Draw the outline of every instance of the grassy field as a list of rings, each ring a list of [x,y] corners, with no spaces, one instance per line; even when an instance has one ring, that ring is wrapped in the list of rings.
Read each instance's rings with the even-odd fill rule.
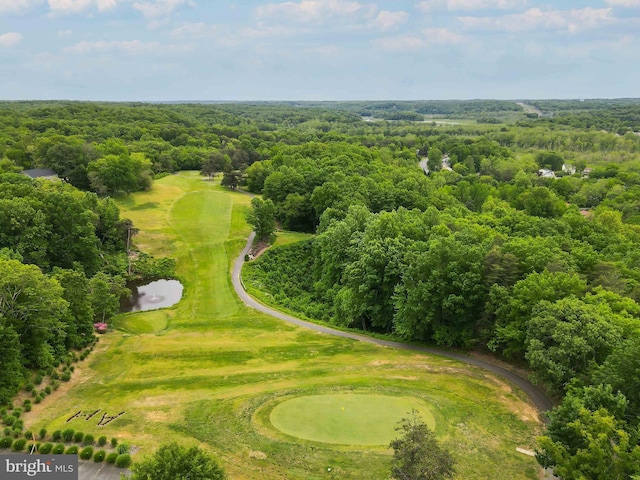
[[[117,330],[102,337],[94,354],[77,366],[72,380],[24,415],[26,426],[33,430],[71,428],[98,436],[117,437],[134,445],[135,456],[150,454],[159,444],[171,440],[204,447],[220,459],[232,479],[388,479],[390,452],[385,446],[334,445],[315,441],[297,439],[273,427],[271,414],[282,402],[304,396],[369,395],[414,399],[431,411],[437,435],[455,453],[459,479],[535,479],[538,471],[535,460],[515,452],[516,447],[531,448],[540,427],[530,406],[507,384],[483,371],[443,358],[390,349],[311,332],[256,313],[242,305],[233,292],[228,271],[233,258],[239,253],[250,230],[243,220],[251,199],[242,194],[228,191],[193,174],[171,175],[156,182],[152,190],[118,200],[124,215],[132,219],[140,232],[134,242],[146,252],[176,257],[178,273],[186,289],[182,302],[167,310],[123,315],[114,322]],[[105,426],[97,426],[101,414],[116,415],[123,412],[122,416]],[[97,417],[68,419],[79,411],[89,413],[101,409]],[[371,409],[382,417],[389,414],[383,407]]]

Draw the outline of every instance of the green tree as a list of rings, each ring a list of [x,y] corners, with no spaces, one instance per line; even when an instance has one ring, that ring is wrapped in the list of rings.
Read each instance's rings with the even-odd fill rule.
[[[0,313],[0,405],[4,405],[11,401],[17,392],[22,381],[23,375],[23,367],[21,362],[20,345],[19,336],[12,327],[4,324],[5,319]]]
[[[213,179],[216,173],[227,171],[231,166],[231,162],[228,156],[225,155],[221,152],[215,150],[203,163],[201,171],[201,175],[206,175]]]
[[[68,304],[63,298],[63,290],[57,281],[46,277],[39,268],[33,265],[25,265],[15,260],[0,260],[0,317],[3,325],[12,327],[20,338],[22,362],[27,367],[43,368],[49,366],[59,346],[64,345],[65,336],[64,325],[61,321],[67,313]]]
[[[234,190],[237,188],[240,183],[241,176],[240,172],[231,170],[224,171],[223,177],[220,184]]]
[[[611,319],[615,314],[605,305],[600,306],[587,304],[574,297],[568,297],[553,303],[544,300],[535,307],[528,327],[526,340],[527,350],[525,356],[536,376],[550,388],[559,392],[563,391],[571,380],[577,377],[584,377],[593,368],[604,361],[620,342],[620,328],[615,325]]]
[[[637,443],[637,438],[629,434],[618,421],[603,408],[594,412],[582,407],[577,419],[569,424],[577,437],[577,441],[580,447],[575,450],[559,441],[553,441],[550,437],[544,436],[539,438],[537,456],[538,462],[545,467],[552,467],[556,475],[565,480],[610,480],[629,479],[633,475],[640,473],[640,447]]]
[[[152,456],[135,463],[132,467],[133,474],[130,480],[181,480],[185,479],[200,480],[223,480],[227,478],[225,473],[218,463],[205,452],[197,447],[188,448],[174,442],[160,446]]]
[[[431,147],[428,152],[427,157],[428,158],[427,165],[430,172],[440,171],[442,167],[442,159],[443,155],[441,150],[436,147]]]
[[[98,272],[89,282],[89,299],[96,319],[103,322],[112,316],[118,313],[120,305],[120,298],[125,295],[130,293],[126,287],[124,279],[119,276],[111,276],[103,272]]]
[[[256,236],[260,240],[268,240],[275,230],[276,223],[275,220],[275,207],[272,201],[268,199],[265,201],[257,197],[256,197],[251,200],[252,209],[247,215],[247,222],[253,226]]]
[[[396,429],[402,435],[390,443],[390,447],[394,450],[391,474],[393,479],[400,480],[441,480],[453,477],[455,472],[453,456],[444,448],[440,445],[434,434],[419,416],[417,410],[412,410],[407,418],[403,418]]]

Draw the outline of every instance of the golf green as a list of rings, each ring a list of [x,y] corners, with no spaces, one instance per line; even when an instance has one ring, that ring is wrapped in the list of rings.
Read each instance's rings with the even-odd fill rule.
[[[271,424],[283,433],[302,439],[328,443],[350,445],[386,445],[398,435],[395,429],[402,418],[407,417],[412,409],[416,409],[430,428],[434,428],[435,420],[427,405],[415,397],[404,397],[362,394],[327,394],[298,397],[282,402],[273,409],[270,415]]]

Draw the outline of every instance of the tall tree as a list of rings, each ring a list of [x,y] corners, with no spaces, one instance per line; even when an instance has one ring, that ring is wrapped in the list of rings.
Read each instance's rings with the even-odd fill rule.
[[[247,215],[247,220],[249,224],[253,226],[256,233],[256,237],[260,240],[268,240],[270,236],[274,233],[276,224],[275,221],[275,207],[272,201],[268,199],[265,201],[257,197],[256,197],[251,200],[252,209]]]
[[[441,480],[453,477],[455,472],[453,456],[444,448],[440,445],[434,434],[420,417],[416,410],[412,410],[409,416],[401,420],[396,430],[400,432],[401,436],[390,443],[390,447],[394,450],[391,474],[393,479],[400,480]]]

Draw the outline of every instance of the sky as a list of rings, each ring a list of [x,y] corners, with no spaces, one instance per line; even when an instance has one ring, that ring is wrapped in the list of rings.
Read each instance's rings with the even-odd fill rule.
[[[0,100],[60,99],[121,101],[256,100],[356,100],[598,98],[640,97],[640,0],[560,0],[544,2],[536,0],[294,0],[289,1],[121,0],[0,0]]]

